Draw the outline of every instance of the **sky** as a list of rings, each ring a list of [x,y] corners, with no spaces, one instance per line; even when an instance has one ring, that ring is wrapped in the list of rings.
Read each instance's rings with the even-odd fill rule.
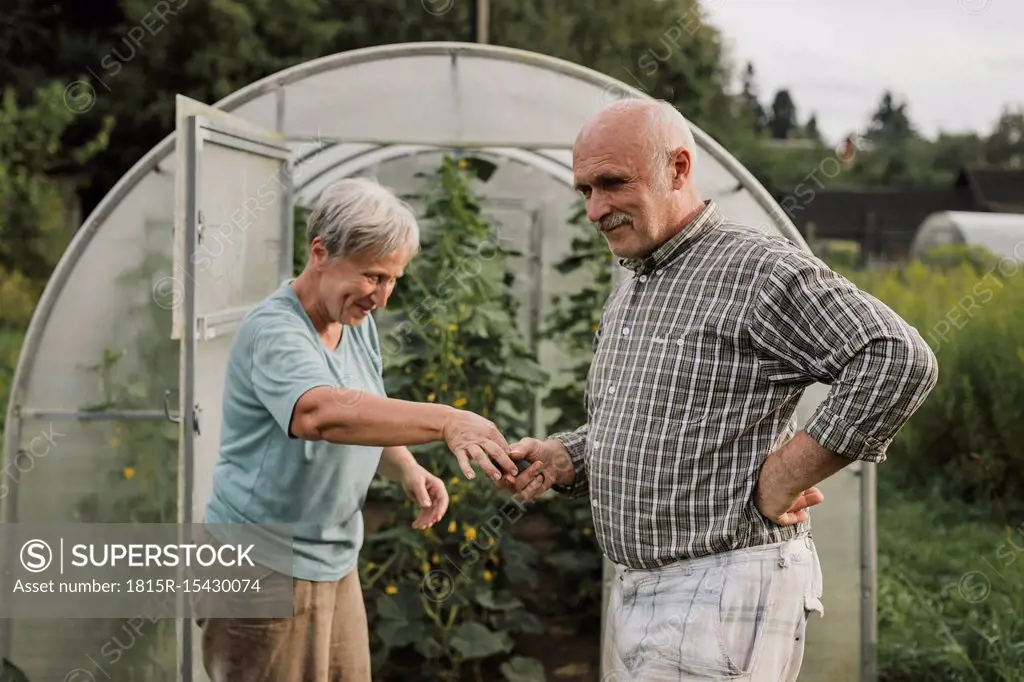
[[[737,74],[748,61],[753,62],[762,102],[767,107],[778,88],[789,88],[802,123],[814,111],[821,133],[830,141],[864,129],[886,88],[907,102],[909,116],[920,132],[933,138],[938,132],[990,132],[1005,105],[1024,107],[1024,0],[703,0],[708,22],[723,34]]]

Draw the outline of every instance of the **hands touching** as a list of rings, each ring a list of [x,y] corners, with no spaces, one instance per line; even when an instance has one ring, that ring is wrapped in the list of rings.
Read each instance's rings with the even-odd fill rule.
[[[511,446],[512,456],[517,462],[529,464],[511,481],[506,478],[500,481],[499,486],[519,496],[522,501],[532,501],[556,484],[571,485],[576,475],[570,458],[561,442],[556,440],[540,440],[532,438],[524,438]]]
[[[519,469],[509,456],[509,445],[493,422],[470,411],[453,410],[446,419],[442,428],[442,435],[448,447],[458,460],[461,469],[467,479],[472,480],[476,477],[471,464],[472,460],[491,478],[497,482],[502,480],[502,471],[506,474],[508,482],[513,480]]]

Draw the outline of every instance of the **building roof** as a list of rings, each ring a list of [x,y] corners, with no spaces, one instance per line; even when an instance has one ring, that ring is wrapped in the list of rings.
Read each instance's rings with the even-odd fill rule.
[[[955,187],[968,189],[974,197],[976,204],[988,211],[1012,213],[1024,213],[1024,169],[998,169],[969,167],[962,170],[954,184]]]

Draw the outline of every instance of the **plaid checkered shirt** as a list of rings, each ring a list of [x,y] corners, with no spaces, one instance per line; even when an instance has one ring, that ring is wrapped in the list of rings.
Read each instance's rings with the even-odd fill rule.
[[[832,388],[805,425],[806,432],[827,449],[851,460],[882,462],[892,438],[924,400],[937,380],[937,360],[918,332],[886,306],[784,238],[724,220],[712,201],[693,222],[644,260],[619,260],[633,274],[615,287],[602,312],[586,387],[588,422],[574,431],[551,435],[565,445],[577,474],[568,494],[589,494],[598,543],[609,560],[631,568],[652,569],[678,560],[787,540],[810,525],[781,527],[760,516],[752,499],[764,457],[796,434],[795,408],[805,389],[818,381]]]

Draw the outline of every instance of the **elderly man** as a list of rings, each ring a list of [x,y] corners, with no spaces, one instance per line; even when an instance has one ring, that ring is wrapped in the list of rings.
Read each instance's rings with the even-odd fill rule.
[[[370,661],[366,618],[356,560],[363,540],[362,507],[375,472],[400,483],[421,511],[412,526],[425,529],[445,514],[448,498],[443,482],[418,464],[406,446],[443,440],[455,455],[467,477],[473,478],[472,459],[492,478],[503,478],[492,459],[510,476],[518,472],[494,423],[475,414],[446,406],[390,399],[385,394],[380,350],[372,310],[384,306],[419,245],[419,231],[413,211],[390,192],[370,180],[349,178],[325,189],[308,220],[309,260],[302,273],[255,306],[242,323],[230,352],[224,396],[220,454],[205,515],[206,524],[280,524],[292,527],[291,569],[293,617],[276,619],[200,618],[204,665],[213,682],[370,682]]]
[[[925,399],[937,379],[937,361],[919,334],[890,309],[784,239],[724,219],[714,202],[702,200],[695,186],[695,144],[684,118],[667,103],[632,101],[603,111],[580,131],[572,152],[575,183],[585,199],[588,215],[623,266],[633,273],[607,299],[595,341],[595,353],[587,382],[588,422],[574,431],[513,444],[513,457],[544,463],[539,486],[531,470],[520,474],[512,487],[529,499],[550,487],[571,494],[589,494],[599,546],[617,568],[609,604],[610,644],[623,666],[608,679],[652,682],[690,680],[795,681],[802,662],[806,619],[809,611],[821,611],[821,577],[806,508],[823,501],[815,485],[855,461],[882,462],[891,439]],[[805,388],[816,382],[831,384],[831,391],[800,432],[795,433],[794,410]]]

